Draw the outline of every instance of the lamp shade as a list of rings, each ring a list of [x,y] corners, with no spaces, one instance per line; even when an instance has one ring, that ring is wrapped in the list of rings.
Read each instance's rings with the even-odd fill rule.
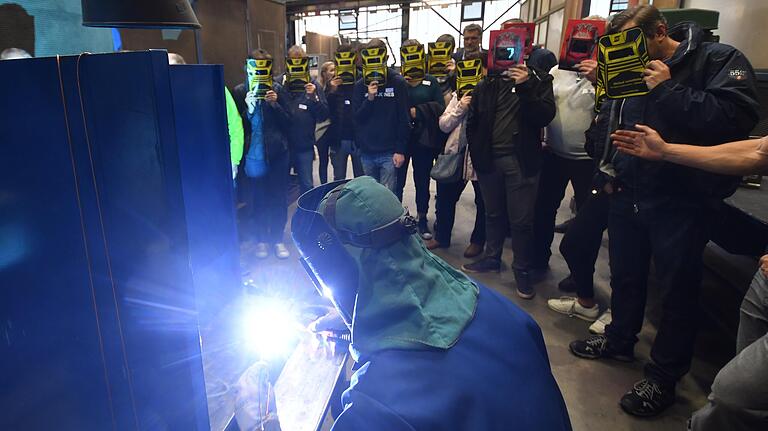
[[[81,0],[83,21],[83,26],[96,27],[129,28],[197,28],[201,27],[188,0]]]

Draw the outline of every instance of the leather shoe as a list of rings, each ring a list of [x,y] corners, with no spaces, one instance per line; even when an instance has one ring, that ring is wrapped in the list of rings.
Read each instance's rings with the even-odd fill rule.
[[[485,246],[477,244],[471,243],[470,244],[465,250],[464,253],[464,257],[467,258],[474,258],[479,256],[483,253],[484,247]]]

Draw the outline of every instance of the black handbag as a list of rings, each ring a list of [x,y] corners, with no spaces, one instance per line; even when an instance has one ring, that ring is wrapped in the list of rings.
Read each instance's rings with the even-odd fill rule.
[[[466,147],[462,147],[457,153],[447,154],[440,154],[431,170],[430,175],[432,178],[438,182],[445,183],[454,183],[463,181],[465,152],[466,154]]]

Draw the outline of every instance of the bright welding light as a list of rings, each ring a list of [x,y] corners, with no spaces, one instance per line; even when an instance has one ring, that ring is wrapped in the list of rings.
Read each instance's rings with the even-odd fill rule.
[[[296,317],[288,303],[277,298],[261,298],[254,298],[246,308],[242,324],[243,340],[248,350],[253,352],[263,359],[269,359],[287,356],[293,346],[301,328]]]

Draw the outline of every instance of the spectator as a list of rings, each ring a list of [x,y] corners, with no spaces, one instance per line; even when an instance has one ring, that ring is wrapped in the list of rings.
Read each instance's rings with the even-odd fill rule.
[[[18,48],[8,48],[0,52],[0,60],[20,59],[29,58],[33,57],[26,51],[22,49]]]
[[[287,199],[289,179],[289,168],[288,131],[294,126],[290,112],[290,99],[281,85],[275,81],[273,90],[267,91],[265,100],[256,100],[255,92],[250,91],[245,95],[246,113],[250,126],[250,137],[249,148],[246,154],[244,171],[247,176],[253,179],[253,202],[250,208],[251,231],[257,242],[255,251],[258,258],[268,258],[270,244],[277,258],[284,259],[291,255],[284,243],[284,231],[287,221]],[[272,59],[271,55],[264,50],[256,49],[249,58],[255,59]]]
[[[229,90],[225,86],[224,88],[229,137],[231,166],[233,179],[237,176],[238,168],[243,155],[244,139],[244,135],[242,119],[240,115],[239,110]],[[186,64],[185,60],[180,54],[168,52],[169,65],[182,65]]]
[[[354,178],[363,175],[363,168],[355,142],[355,132],[354,113],[352,105],[354,85],[342,85],[341,77],[336,76],[327,83],[325,88],[331,122],[328,132],[330,143],[330,152],[333,169],[334,181],[346,179],[348,162],[351,158]],[[341,44],[335,52],[353,52],[352,46],[348,44]]]
[[[435,77],[427,73],[423,79],[416,79],[406,76],[410,109],[410,117],[413,127],[409,139],[404,162],[397,172],[397,198],[402,201],[404,188],[406,183],[409,163],[412,158],[413,164],[413,179],[416,195],[416,202],[418,217],[418,229],[422,239],[429,240],[433,236],[428,226],[427,214],[429,209],[430,193],[430,172],[438,155],[442,152],[445,142],[445,137],[438,129],[438,120],[444,109],[444,101],[440,87]],[[411,39],[403,42],[402,47],[421,45],[417,40]]]
[[[698,297],[702,274],[702,252],[708,240],[708,231],[716,208],[737,186],[738,178],[706,173],[664,163],[647,161],[623,154],[616,154],[600,166],[602,171],[615,173],[616,190],[611,196],[609,220],[611,283],[612,289],[611,308],[613,317],[604,334],[572,342],[570,348],[575,355],[586,359],[609,358],[626,361],[634,360],[634,347],[643,322],[650,260],[653,255],[657,278],[666,292],[662,316],[643,379],[638,382],[622,397],[620,405],[627,413],[638,416],[651,416],[659,414],[675,402],[675,384],[690,368],[699,316]],[[645,34],[650,60],[643,76],[650,94],[621,100],[609,100],[602,106],[596,143],[608,143],[612,129],[627,130],[642,122],[657,129],[670,140],[713,145],[745,137],[757,122],[758,116],[754,72],[748,60],[737,50],[729,46],[703,41],[703,33],[695,23],[684,22],[668,30],[664,16],[654,6],[643,5],[631,8],[614,16],[609,26],[609,33],[639,26]],[[597,149],[598,155],[610,151]]]
[[[468,181],[471,181],[475,195],[476,212],[474,226],[470,239],[470,243],[463,253],[465,258],[475,258],[483,252],[486,240],[485,209],[480,186],[477,180],[477,176],[473,168],[469,151],[466,151],[463,168],[463,180],[455,183],[437,182],[436,211],[435,238],[427,242],[427,248],[431,250],[450,247],[451,241],[451,234],[455,221],[456,205]],[[459,152],[461,148],[467,148],[466,119],[472,96],[466,93],[460,100],[454,91],[451,101],[439,120],[439,125],[442,131],[450,134],[447,140],[444,153],[449,154]],[[479,59],[480,53],[476,51],[467,54],[466,60]]]
[[[321,122],[317,123],[315,131],[315,139],[319,161],[318,166],[320,183],[324,184],[328,182],[328,169],[330,153],[329,154],[332,141],[328,133],[331,122],[329,110],[329,118]],[[335,62],[329,61],[322,64],[319,71],[318,81],[319,91],[326,95],[326,100],[331,81],[335,78]]]
[[[736,431],[745,431],[765,428],[768,412],[768,395],[765,390],[765,383],[768,379],[768,370],[765,365],[768,354],[768,254],[760,258],[760,266],[742,303],[735,358],[725,365],[715,378],[707,405],[692,415],[689,428],[693,431],[712,431],[726,429]],[[669,162],[717,173],[731,175],[768,174],[768,137],[728,143],[711,147],[704,146],[671,144],[666,143],[656,131],[646,126],[636,125],[637,131],[619,130],[612,137],[620,151],[648,160]]]
[[[284,92],[287,96],[289,111],[291,115],[291,126],[288,132],[291,163],[299,179],[300,192],[304,193],[313,187],[313,174],[312,170],[314,157],[315,132],[317,124],[328,118],[328,110],[325,96],[322,91],[317,91],[318,85],[314,79],[304,85],[304,92]],[[307,58],[306,52],[300,46],[294,45],[288,49],[288,58]],[[287,80],[287,74],[283,80],[284,87]]]
[[[457,62],[465,59],[465,53],[478,51],[480,53],[484,68],[487,68],[487,51],[481,48],[483,28],[479,25],[473,23],[466,26],[463,31],[463,35],[464,47],[457,50],[453,55],[453,59]]]
[[[468,272],[499,272],[504,241],[509,230],[514,257],[513,267],[517,284],[517,293],[521,298],[530,299],[535,295],[531,274],[533,267],[533,227],[534,211],[541,157],[541,130],[555,117],[555,105],[552,87],[552,76],[524,65],[516,65],[498,76],[484,78],[474,90],[466,125],[468,142],[473,164],[478,176],[485,204],[487,237],[485,255],[479,260],[461,267]]]
[[[403,77],[390,67],[387,72],[386,82],[380,83],[375,81],[367,85],[362,77],[355,83],[352,103],[354,114],[356,135],[365,174],[372,177],[394,192],[397,186],[397,178],[396,169],[404,164],[410,126],[408,94],[408,86]],[[386,49],[384,42],[378,39],[373,39],[364,47]],[[383,63],[387,62],[388,57],[386,55]]]
[[[446,107],[451,100],[456,85],[455,68],[456,64],[454,59],[452,57],[446,65],[447,76],[441,77],[436,77],[440,86],[440,88],[444,98],[444,103]],[[456,47],[455,38],[449,34],[444,34],[438,37],[437,42],[449,42],[451,46]],[[453,56],[454,52],[450,54]]]

